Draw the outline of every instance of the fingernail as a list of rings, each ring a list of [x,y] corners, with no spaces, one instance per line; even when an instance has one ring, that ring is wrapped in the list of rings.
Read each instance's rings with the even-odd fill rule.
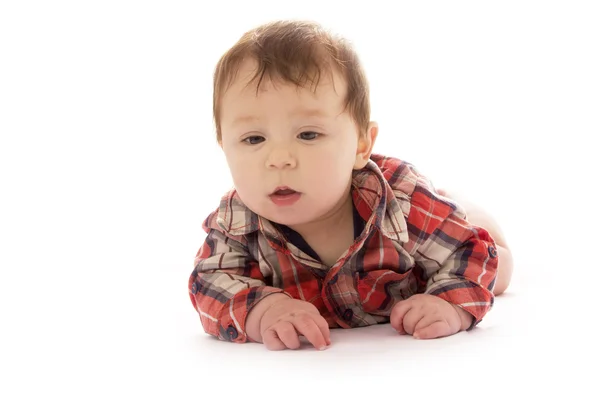
[[[322,346],[317,349],[320,351],[325,350],[327,347],[328,346]]]

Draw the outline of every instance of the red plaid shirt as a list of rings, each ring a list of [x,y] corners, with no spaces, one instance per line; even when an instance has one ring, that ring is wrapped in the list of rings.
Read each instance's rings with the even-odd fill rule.
[[[234,189],[224,196],[217,210],[211,213],[202,224],[207,236],[195,259],[195,267],[189,279],[189,295],[206,332],[221,339],[241,343],[249,340],[245,328],[247,314],[255,304],[270,294],[280,293],[313,303],[332,327],[351,328],[389,322],[389,315],[395,303],[418,293],[434,295],[459,306],[474,316],[472,327],[479,323],[492,306],[494,299],[492,291],[496,276],[498,260],[494,241],[487,231],[468,222],[464,210],[454,202],[437,194],[431,183],[410,164],[394,158],[373,154],[367,166],[361,170],[353,172],[352,196],[355,209],[364,222],[364,228],[351,247],[330,267],[315,259],[287,240],[285,235],[272,223],[249,210],[241,201]]]

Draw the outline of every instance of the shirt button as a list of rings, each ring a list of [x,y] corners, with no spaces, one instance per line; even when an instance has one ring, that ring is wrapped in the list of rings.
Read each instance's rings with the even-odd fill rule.
[[[235,340],[238,336],[238,332],[235,327],[234,328],[231,324],[227,329],[226,332],[230,340]]]
[[[191,291],[193,295],[194,293],[194,296],[197,292],[197,284],[194,282],[191,287]]]
[[[497,256],[497,251],[495,247],[494,246],[490,246],[489,248],[488,246],[488,253],[491,258],[496,258]]]
[[[343,319],[347,321],[350,321],[352,318],[353,317],[353,313],[352,309],[346,309],[344,313],[343,314]]]
[[[330,281],[329,283],[332,285],[336,283],[338,279],[338,275],[336,274]]]

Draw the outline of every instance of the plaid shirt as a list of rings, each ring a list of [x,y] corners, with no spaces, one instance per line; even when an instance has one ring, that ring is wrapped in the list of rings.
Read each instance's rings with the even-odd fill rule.
[[[246,333],[245,326],[247,313],[258,302],[273,293],[282,293],[314,304],[331,327],[351,328],[389,322],[389,315],[395,303],[418,293],[434,295],[459,306],[474,316],[473,328],[492,307],[494,299],[492,290],[496,277],[498,259],[494,241],[487,231],[468,222],[464,210],[449,199],[438,195],[430,182],[410,164],[394,158],[374,154],[365,168],[353,171],[352,197],[356,212],[364,221],[364,228],[351,247],[329,268],[289,241],[277,225],[255,214],[242,203],[234,189],[223,197],[219,207],[207,217],[203,224],[207,236],[195,259],[195,266],[188,283],[190,299],[198,313],[205,331],[223,340],[241,343],[251,340]]]

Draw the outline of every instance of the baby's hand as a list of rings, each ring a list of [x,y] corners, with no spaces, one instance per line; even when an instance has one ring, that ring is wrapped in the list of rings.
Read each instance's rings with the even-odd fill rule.
[[[310,303],[301,300],[286,298],[278,301],[265,311],[260,321],[260,331],[262,338],[262,342],[266,345],[269,350],[298,349],[300,345],[299,335],[303,335],[314,347],[320,350],[331,344],[329,328],[327,321],[320,314],[317,308]]]
[[[452,335],[461,330],[466,330],[472,323],[472,315],[457,306],[450,303],[436,296],[425,294],[417,294],[406,300],[400,301],[393,306],[390,316],[390,322],[392,327],[401,334],[409,334],[418,339],[429,339]]]

